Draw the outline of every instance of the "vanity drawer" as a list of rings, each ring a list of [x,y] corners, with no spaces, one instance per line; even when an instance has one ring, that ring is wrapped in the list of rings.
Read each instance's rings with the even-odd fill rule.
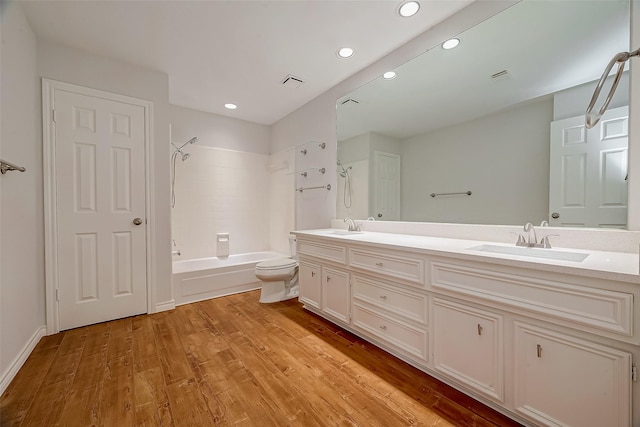
[[[382,274],[420,284],[424,284],[424,260],[416,257],[392,255],[387,253],[374,251],[350,248],[349,252],[350,266],[375,273]]]
[[[352,279],[352,286],[353,298],[361,300],[369,304],[389,311],[396,314],[425,325],[427,324],[428,312],[427,295],[421,294],[403,289],[401,285],[395,286],[381,283],[381,282],[354,275]]]
[[[298,238],[296,246],[297,253],[303,255],[311,256],[322,259],[337,262],[341,264],[346,264],[346,248],[341,246],[327,244],[302,240]]]
[[[390,344],[401,352],[424,361],[428,360],[427,346],[428,336],[426,329],[419,329],[392,318],[360,304],[354,302],[352,323],[354,327],[358,328]]]
[[[633,336],[633,294],[587,287],[575,284],[506,273],[438,262],[431,262],[432,290],[439,292],[467,295],[510,306],[526,314],[534,313],[551,317],[562,322],[569,327],[583,326],[592,332],[607,331],[626,336]]]

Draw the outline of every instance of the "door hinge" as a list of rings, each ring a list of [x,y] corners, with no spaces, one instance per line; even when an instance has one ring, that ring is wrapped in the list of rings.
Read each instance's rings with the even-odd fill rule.
[[[637,367],[634,365],[632,365],[631,374],[631,378],[633,382],[636,382],[638,380],[637,371]]]
[[[56,120],[56,110],[54,109],[52,109],[52,120],[55,124]]]
[[[55,291],[56,301],[59,301],[60,300],[59,295],[59,289],[56,289]]]

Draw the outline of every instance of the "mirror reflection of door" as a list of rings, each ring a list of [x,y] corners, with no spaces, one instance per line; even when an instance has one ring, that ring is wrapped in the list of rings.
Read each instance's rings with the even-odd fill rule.
[[[373,211],[375,219],[384,220],[400,220],[400,156],[396,154],[388,153],[380,151],[374,151],[374,168],[372,177],[374,190],[373,205]]]
[[[555,226],[572,226],[626,228],[627,208],[628,112],[627,106],[608,110],[595,128],[587,130],[584,124],[584,115],[557,121],[551,123],[549,223]]]

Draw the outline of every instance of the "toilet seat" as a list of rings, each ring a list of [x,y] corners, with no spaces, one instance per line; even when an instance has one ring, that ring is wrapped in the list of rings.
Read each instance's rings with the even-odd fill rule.
[[[256,271],[268,271],[288,269],[295,267],[297,264],[296,260],[289,258],[282,258],[280,259],[276,259],[264,261],[256,264]]]

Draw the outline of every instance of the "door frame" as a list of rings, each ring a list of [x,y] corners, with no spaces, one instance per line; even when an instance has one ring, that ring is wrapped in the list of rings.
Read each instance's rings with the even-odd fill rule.
[[[42,105],[43,151],[44,217],[45,293],[46,323],[46,334],[50,335],[59,332],[59,306],[57,298],[58,282],[58,267],[57,248],[58,242],[56,208],[57,192],[55,150],[56,139],[55,104],[55,91],[61,91],[139,106],[144,109],[145,210],[146,283],[147,305],[147,313],[152,312],[152,298],[151,279],[154,268],[153,248],[154,239],[150,232],[149,224],[153,224],[154,214],[151,208],[152,204],[152,193],[151,156],[150,149],[153,138],[153,102],[109,92],[49,79],[42,77]]]

